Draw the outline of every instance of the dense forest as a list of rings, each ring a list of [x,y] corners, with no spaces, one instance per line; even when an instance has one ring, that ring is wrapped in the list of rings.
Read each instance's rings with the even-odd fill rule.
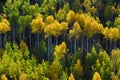
[[[0,79],[3,80],[120,80],[120,40],[120,0],[1,0],[0,3]]]

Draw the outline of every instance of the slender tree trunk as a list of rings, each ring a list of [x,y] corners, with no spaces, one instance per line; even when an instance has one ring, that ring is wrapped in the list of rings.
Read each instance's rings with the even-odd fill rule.
[[[49,58],[52,52],[51,48],[52,50],[52,41],[51,36],[49,36],[47,41],[48,51],[48,60],[51,60]]]
[[[118,43],[118,47],[120,47],[120,38],[117,42],[118,42],[117,45]]]
[[[70,37],[70,54],[72,54],[73,50],[72,52],[73,41],[73,37]],[[70,27],[68,28],[72,29],[73,23],[70,23]]]
[[[0,32],[0,48],[2,48],[2,34]]]
[[[55,45],[58,45],[58,36],[56,36],[55,39]]]
[[[87,43],[86,49],[88,53],[89,47],[89,37],[86,37]]]
[[[70,39],[70,54],[72,54],[72,44],[73,46],[72,36]]]
[[[81,38],[81,50],[83,51],[81,51],[83,54],[84,46],[84,35],[82,33]]]
[[[5,46],[7,39],[7,35],[8,34],[4,33],[4,46]]]
[[[112,48],[112,40],[110,40],[110,41],[109,45],[110,43],[109,54],[111,52]]]
[[[117,47],[117,41],[114,41],[114,49],[118,48]]]
[[[74,38],[74,53],[76,53],[77,49],[77,41],[75,37]]]
[[[65,41],[65,34],[63,34],[63,41]]]

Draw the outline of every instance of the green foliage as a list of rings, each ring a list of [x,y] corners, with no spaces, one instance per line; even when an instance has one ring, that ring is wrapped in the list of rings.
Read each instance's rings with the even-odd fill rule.
[[[45,41],[41,41],[39,44],[39,48],[36,55],[38,61],[42,61],[43,59],[46,60],[47,60],[47,49]]]
[[[29,44],[33,48],[37,46],[33,43],[38,43],[36,53],[35,52],[33,57],[32,55],[33,54],[29,52],[28,47],[24,42],[20,45],[20,49],[17,44],[13,43],[13,44],[8,43],[5,45],[5,49],[0,49],[0,76],[3,77],[8,77],[9,80],[27,80],[25,79],[32,80],[68,80],[68,75],[70,75],[69,79],[73,79],[73,77],[77,80],[81,79],[82,78],[84,80],[88,79],[88,80],[92,79],[94,72],[96,77],[101,76],[102,80],[119,80],[120,76],[120,70],[119,51],[114,54],[108,55],[108,53],[107,52],[103,50],[96,52],[95,47],[93,47],[91,52],[85,53],[84,50],[79,50],[75,53],[71,55],[72,54],[64,54],[68,52],[66,48],[69,43],[68,37],[69,33],[70,32],[72,36],[71,41],[72,46],[70,50],[72,51],[74,49],[73,44],[75,47],[74,42],[72,45],[72,38],[75,36],[76,39],[80,40],[76,46],[80,46],[81,44],[81,48],[85,49],[86,47],[90,47],[91,50],[92,42],[96,45],[95,43],[103,43],[103,46],[107,46],[108,42],[106,45],[101,41],[104,41],[104,37],[109,41],[108,39],[112,40],[117,42],[120,38],[120,15],[119,17],[120,11],[120,7],[118,0],[32,0],[36,3],[30,3],[30,0],[6,0],[4,7],[2,2],[1,4],[0,2],[0,12],[2,8],[3,5],[3,11],[1,11],[5,13],[0,13],[0,23],[3,19],[4,24],[9,24],[9,26],[11,23],[12,28],[15,27],[16,32],[20,33],[22,34],[26,29],[25,35],[25,39]],[[40,33],[44,34],[45,32],[45,38],[47,38],[51,37],[52,38],[50,44],[47,49],[45,39],[43,39],[43,36],[41,41],[38,39],[41,39],[41,34],[39,37],[35,35],[28,34],[30,30],[26,30],[30,25],[30,21],[31,23],[33,19],[32,30],[32,32],[36,34],[36,33]],[[65,47],[64,45],[59,47],[59,42],[58,43],[57,47],[55,47],[55,53],[52,53],[53,51],[49,50],[49,46],[52,50],[56,45],[54,45],[55,40],[52,44],[52,42],[56,36],[56,43],[57,45],[57,39],[58,37],[58,41],[63,41],[61,38],[64,34],[64,42],[66,43]],[[15,40],[19,42],[18,37],[22,38],[21,37],[23,36],[17,36],[16,34],[11,36],[11,31],[10,34],[0,35],[0,38],[4,38],[6,37],[11,39],[12,41],[12,37],[18,38]],[[2,27],[4,32],[7,29],[1,23],[0,30]],[[49,61],[43,61],[47,59],[49,55],[50,57]],[[116,45],[110,42],[110,49],[112,45]],[[80,34],[84,35],[80,38],[79,36]],[[55,58],[59,58],[57,59],[53,59],[55,54]],[[93,39],[89,41],[88,37],[89,38]],[[48,49],[48,53],[52,54],[46,54]],[[10,23],[8,23],[7,19],[8,19]],[[31,41],[28,40],[31,38]],[[117,44],[118,47],[120,45],[118,44]],[[109,47],[106,47],[107,50]],[[100,40],[98,39],[96,38],[100,38]],[[82,41],[84,42],[82,45]],[[87,42],[87,46],[86,44],[85,42]],[[26,38],[31,37],[28,39]],[[37,18],[34,17],[37,16]],[[39,3],[41,4],[36,4]],[[5,39],[0,39],[3,40]],[[50,62],[53,61],[52,63]]]
[[[66,72],[63,72],[61,78],[60,76],[60,80],[68,80],[68,76]]]
[[[27,26],[29,26],[29,24],[32,20],[32,16],[28,15],[24,16],[19,16],[18,22],[19,26],[20,26],[18,30],[19,30],[20,33],[24,31]]]
[[[108,20],[113,21],[114,20],[114,16],[117,12],[116,13],[116,9],[114,5],[107,5],[105,8],[104,16],[105,16],[106,21],[110,21]]]
[[[37,15],[39,13],[40,9],[38,4],[32,5],[31,5],[29,0],[17,0],[11,1],[13,0],[7,0],[4,7],[4,13],[6,13],[8,17],[8,19],[10,22],[12,26],[13,27],[17,27],[18,25],[18,32],[24,32],[24,30],[27,29],[25,28],[29,26],[30,22],[31,22],[33,17]]]
[[[82,6],[80,2],[80,0],[74,0],[73,5],[75,7],[72,7],[75,12],[82,12]]]
[[[45,16],[50,15],[55,15],[55,10],[57,5],[57,1],[55,0],[44,0],[41,6],[40,11],[41,12],[45,14]]]
[[[116,75],[118,76],[119,79],[120,77],[120,69],[119,69]]]
[[[98,55],[94,47],[92,47],[92,49],[91,53],[87,53],[86,56],[85,63],[83,67],[84,75],[85,79],[92,79],[92,76],[93,72],[91,67],[94,63],[95,64],[96,61],[98,57]]]
[[[70,9],[69,3],[66,3],[63,8],[63,9],[60,8],[56,14],[55,16],[58,21],[59,19],[60,23],[61,21],[65,21],[66,17],[67,14]]]
[[[0,22],[1,22],[3,18],[0,14]]]
[[[21,14],[25,16],[25,15],[29,15],[34,16],[39,13],[40,9],[38,4],[32,5],[31,6],[30,2],[28,2],[24,1],[22,5],[21,3],[22,8],[21,6],[22,13]]]
[[[99,54],[97,61],[96,59],[96,63],[93,68],[93,65],[92,67],[93,71],[96,71],[100,73],[102,80],[110,79],[109,80],[111,79],[111,74],[113,70],[113,66],[112,61],[108,54],[104,51],[100,51]]]
[[[14,3],[12,3],[12,0],[7,0],[7,3],[6,1],[5,5],[3,9],[4,9],[4,14],[5,12],[7,16],[8,15],[10,23],[13,25],[13,24],[17,24],[17,21],[19,17],[19,13],[18,9],[21,3],[20,0],[18,2],[15,0],[14,1]]]
[[[84,0],[83,5],[85,8],[85,12],[88,13],[93,14],[91,15],[95,16],[97,12],[97,10],[94,5],[95,5],[96,0]]]
[[[120,78],[120,50],[118,49],[114,50],[113,49],[111,53],[111,57],[113,64],[114,69],[113,67],[114,70],[114,75],[112,76],[115,76],[119,78]],[[116,72],[116,76],[115,74]]]
[[[116,17],[114,22],[114,26],[118,27],[119,29],[120,27],[120,16],[118,17]]]
[[[1,74],[5,73],[7,75],[11,78],[15,79],[19,79],[18,78],[20,75],[22,71],[24,71],[28,74],[27,72],[30,70],[27,69],[31,69],[30,71],[32,71],[32,69],[30,67],[32,67],[36,66],[36,60],[33,58],[30,59],[28,53],[29,55],[29,52],[21,53],[21,52],[18,47],[15,43],[12,45],[12,48],[10,43],[7,43],[5,47],[6,48],[4,52],[2,58],[1,56],[0,65],[1,63],[0,68],[1,68],[0,73]]]

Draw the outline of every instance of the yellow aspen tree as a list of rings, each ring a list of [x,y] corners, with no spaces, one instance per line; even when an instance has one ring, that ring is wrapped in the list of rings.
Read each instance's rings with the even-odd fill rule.
[[[11,30],[10,24],[8,20],[6,19],[2,19],[2,21],[0,23],[0,33],[5,33]]]
[[[66,19],[68,23],[71,23],[75,21],[75,12],[71,10],[70,10],[67,15]]]
[[[57,80],[59,75],[59,69],[56,61],[53,61],[50,67],[50,71],[49,69],[51,80]]]
[[[78,59],[76,64],[75,65],[76,70],[78,75],[81,76],[82,76],[83,72],[83,66],[81,65],[81,61],[82,60]]]
[[[1,79],[2,80],[8,80],[5,74],[2,74]]]
[[[65,42],[63,42],[59,45],[56,45],[55,48],[54,55],[56,60],[61,60],[59,59],[63,58],[67,51],[67,47]]]
[[[101,80],[100,74],[97,72],[95,72],[93,76],[93,79],[91,80]]]
[[[75,80],[74,77],[75,76],[71,73],[69,77],[69,80]]]
[[[45,24],[43,21],[42,15],[40,14],[38,14],[35,19],[33,19],[31,23],[32,33],[40,33],[44,30]]]

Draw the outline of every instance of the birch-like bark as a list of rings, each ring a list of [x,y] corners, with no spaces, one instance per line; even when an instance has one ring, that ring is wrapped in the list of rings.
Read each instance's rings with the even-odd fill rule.
[[[109,44],[110,44],[109,52],[111,52],[112,48],[112,41],[111,39]]]
[[[84,35],[81,35],[81,50],[83,51],[81,51],[83,54],[84,46]]]
[[[2,34],[0,32],[0,48],[2,48]]]
[[[63,41],[65,41],[65,32],[63,35]]]
[[[48,60],[51,60],[49,59],[52,52],[51,48],[52,50],[52,41],[51,36],[49,36],[47,41],[48,53]]]
[[[4,33],[4,43],[3,41],[4,45],[4,47],[7,41],[7,35],[8,34]]]
[[[58,45],[58,36],[56,36],[55,39],[55,44]]]
[[[117,41],[114,41],[114,49],[118,48],[117,47]]]
[[[86,46],[87,44],[86,49],[88,53],[89,47],[89,38],[87,36],[86,38],[87,41]]]
[[[73,50],[72,52],[72,47],[73,43],[72,40],[72,36],[70,39],[70,54],[72,54]]]
[[[77,41],[75,37],[74,38],[74,53],[76,53],[77,47]]]

